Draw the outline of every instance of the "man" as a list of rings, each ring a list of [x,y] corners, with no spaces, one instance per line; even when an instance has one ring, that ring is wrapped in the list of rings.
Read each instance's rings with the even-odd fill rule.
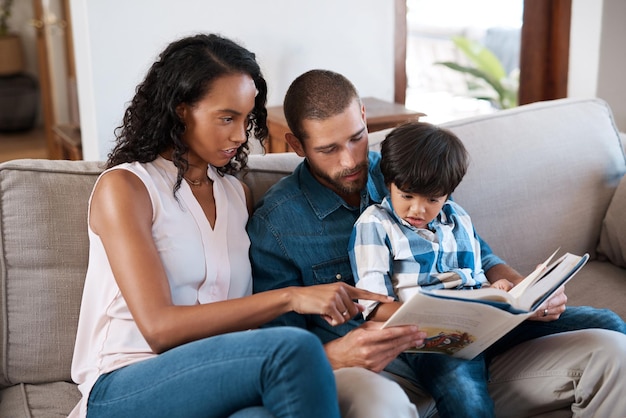
[[[274,186],[259,203],[249,223],[254,290],[260,291],[289,286],[304,286],[341,280],[354,285],[347,249],[353,224],[363,210],[371,204],[380,202],[387,193],[379,166],[380,154],[368,152],[366,114],[355,88],[345,77],[331,71],[313,70],[298,77],[289,88],[284,101],[285,115],[291,132],[285,135],[288,143],[305,160],[293,173]],[[626,336],[613,331],[589,329],[535,339],[521,344],[495,357],[490,365],[490,394],[494,400],[497,415],[530,416],[566,408],[574,413],[601,416],[626,415],[626,389],[622,383],[626,377]],[[421,390],[418,379],[404,361],[402,352],[424,336],[414,327],[400,327],[381,330],[379,323],[362,321],[360,314],[342,326],[331,327],[319,316],[290,313],[276,320],[272,325],[290,325],[309,329],[321,339],[336,376],[341,410],[344,417],[415,417],[417,413],[399,389],[403,389],[423,417],[433,413],[433,403]],[[562,289],[540,309],[535,320],[547,322],[565,318],[558,323],[567,330],[597,327],[624,331],[624,323],[614,314],[603,312],[592,317],[573,308],[565,310],[566,296]],[[483,267],[490,281],[506,279],[516,284],[522,277],[491,252],[490,247],[483,242],[481,256]],[[463,406],[456,408],[462,417]]]

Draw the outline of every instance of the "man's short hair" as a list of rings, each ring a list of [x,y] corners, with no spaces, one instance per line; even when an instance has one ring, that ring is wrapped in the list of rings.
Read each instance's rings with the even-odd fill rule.
[[[304,140],[307,136],[302,127],[302,122],[307,119],[324,120],[341,113],[356,99],[360,101],[358,93],[355,87],[347,78],[340,74],[329,70],[316,69],[303,73],[292,82],[285,95],[283,107],[286,120],[290,130],[300,141]]]

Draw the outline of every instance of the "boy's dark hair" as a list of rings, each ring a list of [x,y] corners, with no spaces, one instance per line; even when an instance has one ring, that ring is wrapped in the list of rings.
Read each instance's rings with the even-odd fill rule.
[[[464,146],[457,136],[448,130],[423,122],[409,122],[396,128],[387,135],[381,146],[381,169],[386,185],[395,184],[401,191],[428,196],[439,196],[450,195],[456,188],[466,173],[468,165],[468,154]]]
[[[302,142],[308,135],[302,128],[302,122],[307,119],[324,120],[341,113],[355,100],[361,101],[355,87],[347,78],[340,74],[329,70],[315,69],[306,72],[296,78],[289,87],[285,96],[283,106],[286,120],[290,130]]]

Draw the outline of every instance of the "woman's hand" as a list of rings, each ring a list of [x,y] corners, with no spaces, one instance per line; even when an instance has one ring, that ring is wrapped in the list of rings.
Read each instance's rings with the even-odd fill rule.
[[[345,322],[352,318],[358,313],[363,311],[364,307],[353,300],[358,299],[365,299],[383,302],[389,302],[394,301],[392,297],[371,292],[351,286],[342,282],[338,282],[329,284],[291,288],[291,305],[292,310],[301,314],[319,314],[330,324],[334,326]]]
[[[554,294],[542,304],[535,314],[528,318],[530,320],[549,322],[559,319],[560,315],[566,310],[567,296],[565,295],[564,286],[562,286],[556,290]]]

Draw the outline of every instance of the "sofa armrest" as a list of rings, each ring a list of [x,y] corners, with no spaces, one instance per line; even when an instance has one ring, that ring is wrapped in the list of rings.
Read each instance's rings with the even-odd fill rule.
[[[621,180],[612,199],[602,223],[602,227],[598,249],[598,253],[600,257],[605,257],[614,264],[621,267],[626,268],[626,216],[623,214],[626,213],[626,175]]]

